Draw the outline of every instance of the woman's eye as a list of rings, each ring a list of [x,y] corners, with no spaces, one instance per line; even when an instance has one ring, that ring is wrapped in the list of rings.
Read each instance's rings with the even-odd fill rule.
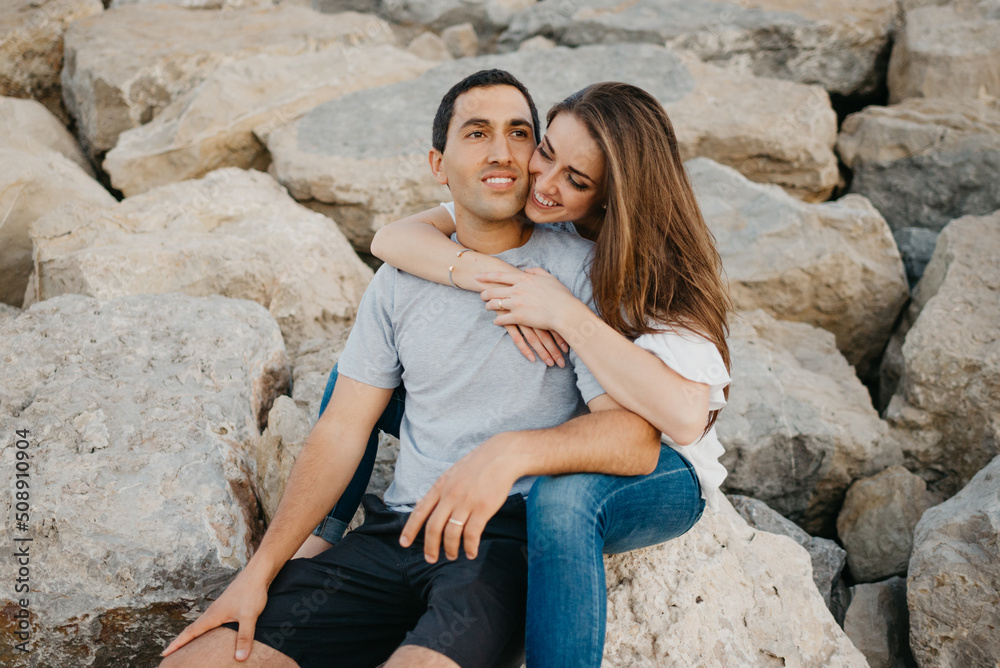
[[[587,186],[583,184],[575,182],[572,176],[567,175],[567,179],[572,186],[578,190],[586,190]]]
[[[543,147],[541,145],[537,148],[540,154],[545,160],[550,161],[551,159]]]

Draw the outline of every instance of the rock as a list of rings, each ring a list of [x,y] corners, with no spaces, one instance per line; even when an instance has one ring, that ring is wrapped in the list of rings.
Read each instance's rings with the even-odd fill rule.
[[[0,7],[0,95],[23,98],[34,98],[43,104],[64,123],[69,121],[69,116],[62,102],[60,75],[63,63],[63,35],[70,23],[104,11],[101,0],[5,0]]]
[[[324,16],[304,7],[283,4],[272,9],[212,11],[192,10],[172,5],[127,5],[74,23],[65,35],[66,63],[62,75],[66,104],[78,124],[78,132],[85,149],[95,158],[114,147],[121,132],[149,122],[175,99],[193,88],[221,65],[258,54],[289,55],[322,51],[336,45],[348,50],[359,45],[393,44],[393,33],[386,23],[370,15],[354,14]]]
[[[905,575],[912,551],[913,531],[924,511],[941,501],[928,494],[925,481],[901,466],[893,466],[874,476],[855,481],[848,490],[837,521],[838,535],[846,550],[850,568],[856,582],[875,582],[893,575]]]
[[[216,297],[196,298],[172,294],[132,296],[106,301],[72,294],[43,302],[0,324],[0,428],[7,437],[0,448],[5,489],[14,490],[15,433],[27,429],[30,512],[27,531],[15,529],[13,493],[4,495],[0,508],[11,520],[0,531],[6,545],[16,537],[30,538],[33,637],[31,661],[40,666],[155,665],[162,647],[190,621],[183,616],[191,607],[216,596],[245,564],[263,533],[253,489],[251,439],[259,433],[274,397],[289,388],[288,363],[278,326],[264,308],[249,302]],[[24,657],[14,650],[13,624],[0,626],[2,664],[19,666]],[[0,602],[6,612],[17,609],[12,588],[5,587]]]
[[[430,61],[439,61],[451,60],[453,57],[444,41],[437,35],[431,32],[424,32],[411,41],[407,47],[407,51],[420,58]]]
[[[618,0],[545,0],[515,16],[500,41],[501,47],[510,51],[527,39],[540,34],[568,46],[599,44],[648,42],[688,51],[704,61],[745,67],[757,75],[819,85],[828,91],[842,95],[864,95],[874,93],[882,81],[890,35],[897,16],[897,5],[889,0],[841,0],[835,3],[792,3],[764,0],[741,3],[722,3],[706,0],[633,0],[624,4]]]
[[[9,318],[15,317],[21,313],[22,309],[14,307],[4,303],[0,303],[0,321]]]
[[[889,102],[895,103],[914,97],[939,98],[1000,98],[1000,15],[1000,4],[988,2],[952,2],[944,6],[928,6],[911,9],[905,13],[904,24],[894,44],[888,70]]]
[[[128,197],[156,186],[201,177],[215,169],[228,166],[266,170],[270,157],[262,141],[273,128],[296,118],[310,108],[351,91],[391,83],[416,76],[433,65],[397,48],[382,45],[349,49],[333,48],[289,56],[262,54],[220,66],[195,88],[174,100],[150,122],[122,133],[115,148],[108,152],[103,164],[113,185]]]
[[[335,331],[327,337],[310,339],[301,342],[294,354],[293,373],[293,391],[292,396],[298,406],[314,419],[318,419],[320,406],[331,369],[336,364],[348,338],[350,327],[345,324],[339,331]]]
[[[292,466],[307,438],[315,420],[298,407],[292,398],[285,396],[278,396],[275,401],[268,415],[268,426],[255,442],[256,462],[256,480],[259,500],[267,523],[270,524],[276,511]]]
[[[469,57],[474,57],[478,54],[479,46],[479,40],[474,28],[471,23],[463,23],[463,24],[447,27],[441,33],[441,37],[444,41],[449,51],[454,58]]]
[[[734,508],[750,526],[757,530],[789,537],[806,549],[810,556],[812,567],[812,579],[827,606],[841,625],[847,601],[845,587],[840,577],[846,561],[847,553],[831,540],[811,536],[795,524],[772,509],[764,502],[746,496],[732,495],[728,498]]]
[[[74,137],[59,120],[47,108],[37,101],[6,97],[0,99],[0,147],[14,149],[34,154],[38,154],[48,150],[56,151],[79,166],[91,177],[95,176],[93,168],[79,147]]]
[[[761,308],[781,319],[807,322],[835,333],[838,347],[863,376],[885,346],[894,323],[909,294],[902,262],[888,226],[872,205],[863,197],[849,196],[823,204],[804,204],[774,187],[752,183],[733,170],[705,159],[695,159],[685,163],[703,214],[715,236],[729,282],[730,294],[738,310]]]
[[[32,246],[29,234],[29,225],[40,216],[61,204],[76,203],[87,206],[110,206],[116,201],[104,188],[75,163],[46,148],[34,153],[0,147],[0,210],[4,213],[0,229],[0,301],[16,306],[21,306],[32,269]]]
[[[809,555],[791,539],[751,528],[723,500],[719,512],[708,512],[688,533],[665,544],[606,558],[609,607],[604,665],[613,668],[709,665],[755,666],[776,665],[803,666],[866,666],[863,655],[854,648],[823,603],[810,578]]]
[[[983,215],[1000,208],[1000,188],[996,188],[996,175],[1000,170],[1000,107],[971,100],[949,99],[914,99],[889,107],[869,107],[845,118],[836,147],[846,165],[854,171],[849,192],[865,195],[885,217],[893,231],[908,227],[918,227],[938,231],[952,219],[969,214]]]
[[[996,457],[955,496],[926,512],[916,528],[907,584],[907,599],[910,616],[910,643],[917,662],[922,668],[938,667],[992,666],[1000,655],[1000,608],[996,605],[1000,590],[1000,457]]]
[[[210,10],[227,9],[260,9],[271,8],[278,3],[274,0],[110,0],[109,8],[112,9],[128,5],[139,4],[159,4],[172,5],[192,9],[206,9]]]
[[[625,80],[647,89],[666,105],[675,122],[684,156],[704,155],[747,171],[752,178],[778,183],[810,197],[824,197],[836,182],[836,160],[829,148],[835,134],[835,117],[823,90],[784,82],[741,77],[700,63],[686,62],[665,49],[648,45],[548,49],[543,53],[518,53],[458,60],[440,65],[417,79],[347,95],[319,106],[269,135],[268,144],[273,160],[269,171],[301,202],[328,213],[338,221],[358,251],[367,253],[374,231],[386,223],[450,199],[447,189],[435,182],[426,163],[432,120],[443,94],[463,77],[485,67],[499,67],[511,71],[537,93],[536,102],[542,115],[556,102],[593,81]]]
[[[915,227],[903,227],[893,233],[902,258],[906,272],[908,282],[911,288],[915,286],[923,274],[924,270],[932,255],[939,234],[932,230]]]
[[[313,0],[313,7],[322,12],[331,13],[350,11],[373,12],[396,24],[420,26],[439,32],[450,26],[467,23],[473,25],[479,34],[493,38],[506,29],[515,13],[533,5],[536,0],[495,0],[488,2],[480,0]]]
[[[739,312],[731,320],[730,345],[733,363],[733,383],[728,405],[722,412],[717,423],[718,434],[727,451],[720,460],[729,472],[723,490],[759,499],[813,535],[834,538],[836,517],[848,487],[855,479],[875,474],[900,460],[899,446],[891,437],[884,422],[880,420],[862,383],[835,347],[833,334],[803,323],[777,321],[763,311]]]
[[[900,432],[906,467],[927,481],[930,488],[950,497],[1000,451],[1000,339],[996,338],[1000,327],[1000,211],[985,217],[966,216],[944,227],[934,253],[914,294],[900,328],[893,337],[882,366],[882,394],[892,396],[884,417]]]
[[[551,49],[557,47],[554,41],[540,35],[528,39],[521,43],[518,48],[518,51],[538,51]]]
[[[176,291],[196,296],[216,294],[259,302],[271,311],[292,351],[304,339],[334,335],[354,319],[358,303],[373,274],[350,248],[331,220],[297,205],[268,175],[258,172],[229,168],[215,171],[203,179],[162,186],[109,207],[78,207],[59,209],[36,222],[32,229],[37,264],[28,302],[44,300],[67,292],[109,298],[127,294],[156,294]]]
[[[864,654],[870,668],[902,668],[912,663],[908,640],[908,616],[906,602],[906,579],[894,577],[882,582],[858,585],[851,588],[851,603],[846,615],[843,628],[854,645]]]

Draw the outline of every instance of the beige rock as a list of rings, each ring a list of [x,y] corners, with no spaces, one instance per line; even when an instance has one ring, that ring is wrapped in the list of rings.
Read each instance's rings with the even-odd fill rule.
[[[65,37],[66,65],[62,75],[66,104],[76,121],[81,141],[91,156],[99,156],[114,147],[121,132],[148,122],[173,101],[208,77],[218,66],[257,54],[288,55],[320,51],[337,44],[347,50],[360,45],[393,43],[394,37],[387,24],[374,16],[352,13],[328,17],[301,6],[283,5],[270,9],[213,11],[193,10],[171,5],[127,5],[72,24]]]
[[[270,157],[263,142],[273,128],[295,119],[310,108],[351,91],[392,83],[417,76],[434,64],[394,47],[380,45],[350,49],[334,48],[291,56],[259,55],[220,66],[195,88],[175,100],[150,122],[122,133],[115,148],[108,152],[103,165],[115,187],[129,197],[159,185],[203,176],[215,169],[228,166],[266,170]]]
[[[910,616],[910,645],[920,668],[964,668],[970,666],[994,666],[1000,656],[1000,607],[996,605],[1000,592],[1000,457],[996,457],[955,496],[926,512],[916,529],[907,585],[907,598]]]
[[[427,27],[439,33],[449,26],[466,23],[472,24],[480,34],[494,38],[509,25],[514,14],[534,4],[536,0],[492,0],[488,2],[480,0],[313,0],[313,6],[323,12],[332,13],[350,10],[374,12],[396,25]]]
[[[893,104],[912,97],[990,99],[1000,98],[1000,12],[996,3],[951,2],[943,6],[927,6],[906,11],[904,25],[894,43],[888,71],[889,100]],[[992,11],[986,9],[992,3]]]
[[[8,148],[35,154],[41,153],[47,149],[60,153],[69,160],[76,163],[91,177],[96,176],[89,161],[84,155],[72,134],[65,127],[47,108],[37,101],[7,97],[0,99],[0,147]]]
[[[555,48],[556,46],[555,42],[543,36],[539,35],[528,39],[521,43],[518,48],[518,51],[540,51]]]
[[[837,521],[838,534],[848,554],[848,563],[856,582],[875,582],[893,575],[905,575],[912,551],[913,531],[922,514],[940,500],[927,492],[926,484],[922,479],[900,466],[893,466],[874,476],[855,481],[848,490]]]
[[[908,646],[908,619],[906,599],[906,579],[894,577],[882,582],[858,585],[851,588],[852,596],[843,627],[853,644],[864,654],[870,668],[899,668],[909,664],[911,658]]]
[[[703,61],[740,66],[760,76],[820,85],[829,92],[846,95],[874,93],[882,82],[883,56],[899,12],[893,0],[841,0],[821,2],[796,2],[788,0],[747,0],[739,3],[708,0],[589,0],[545,0],[514,16],[507,31],[500,38],[501,48],[511,50],[532,36],[544,35],[565,46],[622,43],[653,43],[691,52]]]
[[[542,116],[552,104],[596,80],[625,80],[652,92],[677,119],[678,134],[684,156],[703,155],[749,171],[753,178],[775,182],[812,197],[823,197],[836,182],[836,161],[830,148],[835,140],[835,117],[824,94],[820,89],[786,82],[750,78],[742,83],[730,72],[682,60],[668,50],[648,44],[586,47],[463,59],[444,64],[411,81],[354,93],[323,104],[272,133],[267,143],[273,159],[270,171],[300,201],[327,212],[339,222],[359,252],[367,252],[373,232],[384,224],[449,199],[448,191],[434,180],[426,163],[432,120],[443,94],[463,77],[485,67],[499,67],[512,72],[530,87]]]
[[[4,303],[0,303],[0,321],[9,318],[15,317],[20,314],[22,310]]]
[[[438,62],[452,59],[453,57],[444,41],[437,35],[431,32],[423,32],[411,41],[407,47],[407,50],[419,58]]]
[[[270,8],[279,3],[274,0],[110,0],[109,9],[136,4],[151,4],[172,5],[192,9],[207,9],[211,10],[226,9],[257,9]]]
[[[0,96],[38,99],[64,123],[70,120],[62,101],[60,74],[63,64],[63,35],[70,23],[105,10],[101,0],[5,0],[0,6]]]
[[[41,301],[66,292],[109,298],[127,294],[179,292],[197,296],[215,294],[256,301],[268,308],[281,327],[290,349],[305,339],[334,335],[353,320],[359,300],[372,276],[331,221],[294,203],[280,186],[264,173],[229,168],[215,171],[202,179],[163,186],[110,207],[75,207],[58,209],[35,223],[32,229],[37,264],[27,301]]]
[[[851,192],[866,195],[885,217],[895,233],[911,226],[938,231],[951,220],[967,214],[983,215],[1000,208],[1000,188],[996,188],[996,175],[1000,170],[1000,106],[971,100],[918,98],[888,107],[869,107],[845,118],[837,145],[838,152],[853,172]]]
[[[804,204],[775,187],[752,183],[734,170],[700,158],[685,163],[703,214],[716,239],[729,282],[730,293],[737,309],[763,308],[780,319],[803,321],[834,332],[838,347],[862,375],[885,347],[896,318],[908,298],[908,288],[902,261],[888,226],[872,205],[862,196],[849,196],[825,204]]]
[[[280,332],[267,310],[254,303],[217,297],[195,298],[174,294],[132,296],[106,301],[71,294],[41,303],[0,324],[0,425],[7,437],[1,447],[4,489],[15,490],[15,430],[29,430],[30,516],[26,532],[15,529],[13,493],[2,496],[0,510],[12,520],[0,528],[0,539],[11,546],[15,537],[30,538],[31,666],[156,666],[160,650],[189,622],[184,613],[218,594],[246,563],[263,532],[253,488],[251,445],[275,397],[289,388],[289,368]],[[0,627],[6,665],[22,665],[23,658],[14,658],[15,626],[6,623]],[[0,593],[0,605],[7,611],[17,610],[12,580]]]
[[[452,56],[456,58],[467,57],[474,57],[478,55],[479,47],[479,39],[474,27],[469,22],[457,25],[448,27],[441,32],[441,36]]]
[[[609,608],[604,665],[612,668],[704,666],[866,666],[865,660],[834,620],[811,581],[809,557],[805,550],[789,538],[751,529],[723,499],[720,512],[708,512],[688,533],[665,544],[607,558],[606,562]]]
[[[36,219],[57,206],[68,203],[78,203],[85,206],[110,206],[116,201],[108,192],[77,165],[60,154],[46,148],[37,153],[0,148],[0,210],[3,214],[0,225],[0,301],[17,306],[21,306],[32,269],[32,246],[29,234],[29,225]]]
[[[727,453],[720,459],[730,473],[723,485],[724,491],[758,498],[812,534],[827,537],[835,536],[835,520],[848,486],[857,478],[872,475],[901,460],[899,448],[872,406],[866,390],[834,344],[833,334],[806,324],[778,321],[762,311],[736,313],[731,320],[730,346],[733,363],[733,382],[728,404],[719,417],[716,428]]]
[[[1000,340],[996,337],[1000,327],[1000,212],[987,216],[968,216],[951,222],[941,233],[932,258],[916,288],[901,329],[894,337],[896,345],[890,346],[883,369],[883,388],[891,388],[893,375],[900,379],[884,416],[900,433],[907,468],[924,478],[932,489],[951,496],[1000,451]]]

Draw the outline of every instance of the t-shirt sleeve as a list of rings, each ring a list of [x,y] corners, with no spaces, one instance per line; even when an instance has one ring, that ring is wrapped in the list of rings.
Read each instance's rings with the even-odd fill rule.
[[[576,374],[578,389],[585,403],[587,403],[606,392],[588,368],[575,352],[571,345],[569,355]],[[585,303],[591,310],[595,310],[589,271],[589,261],[586,271],[581,272],[576,284],[570,287],[575,296]]]
[[[731,383],[731,378],[718,349],[712,342],[697,334],[688,330],[672,330],[643,335],[635,340],[635,344],[657,356],[668,366],[686,379],[706,384],[710,386],[709,410],[714,411],[722,408],[727,404],[723,389]]]
[[[357,318],[344,349],[338,360],[338,373],[371,386],[387,389],[399,387],[402,379],[402,368],[396,348],[392,321],[395,281],[398,270],[384,264],[376,273],[363,296],[358,311]]]

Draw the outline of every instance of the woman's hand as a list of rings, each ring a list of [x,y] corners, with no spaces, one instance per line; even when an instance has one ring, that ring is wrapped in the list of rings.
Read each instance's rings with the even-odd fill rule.
[[[517,347],[529,361],[534,362],[536,358],[532,350],[533,348],[548,366],[555,364],[561,367],[565,367],[564,353],[568,352],[569,348],[564,339],[557,333],[525,326],[507,325],[505,328]]]
[[[481,292],[481,297],[486,303],[486,309],[499,312],[494,323],[500,326],[516,325],[557,332],[568,324],[567,315],[578,306],[586,307],[557,279],[543,269],[531,268],[521,272],[493,272],[475,276],[480,282],[498,284]]]

